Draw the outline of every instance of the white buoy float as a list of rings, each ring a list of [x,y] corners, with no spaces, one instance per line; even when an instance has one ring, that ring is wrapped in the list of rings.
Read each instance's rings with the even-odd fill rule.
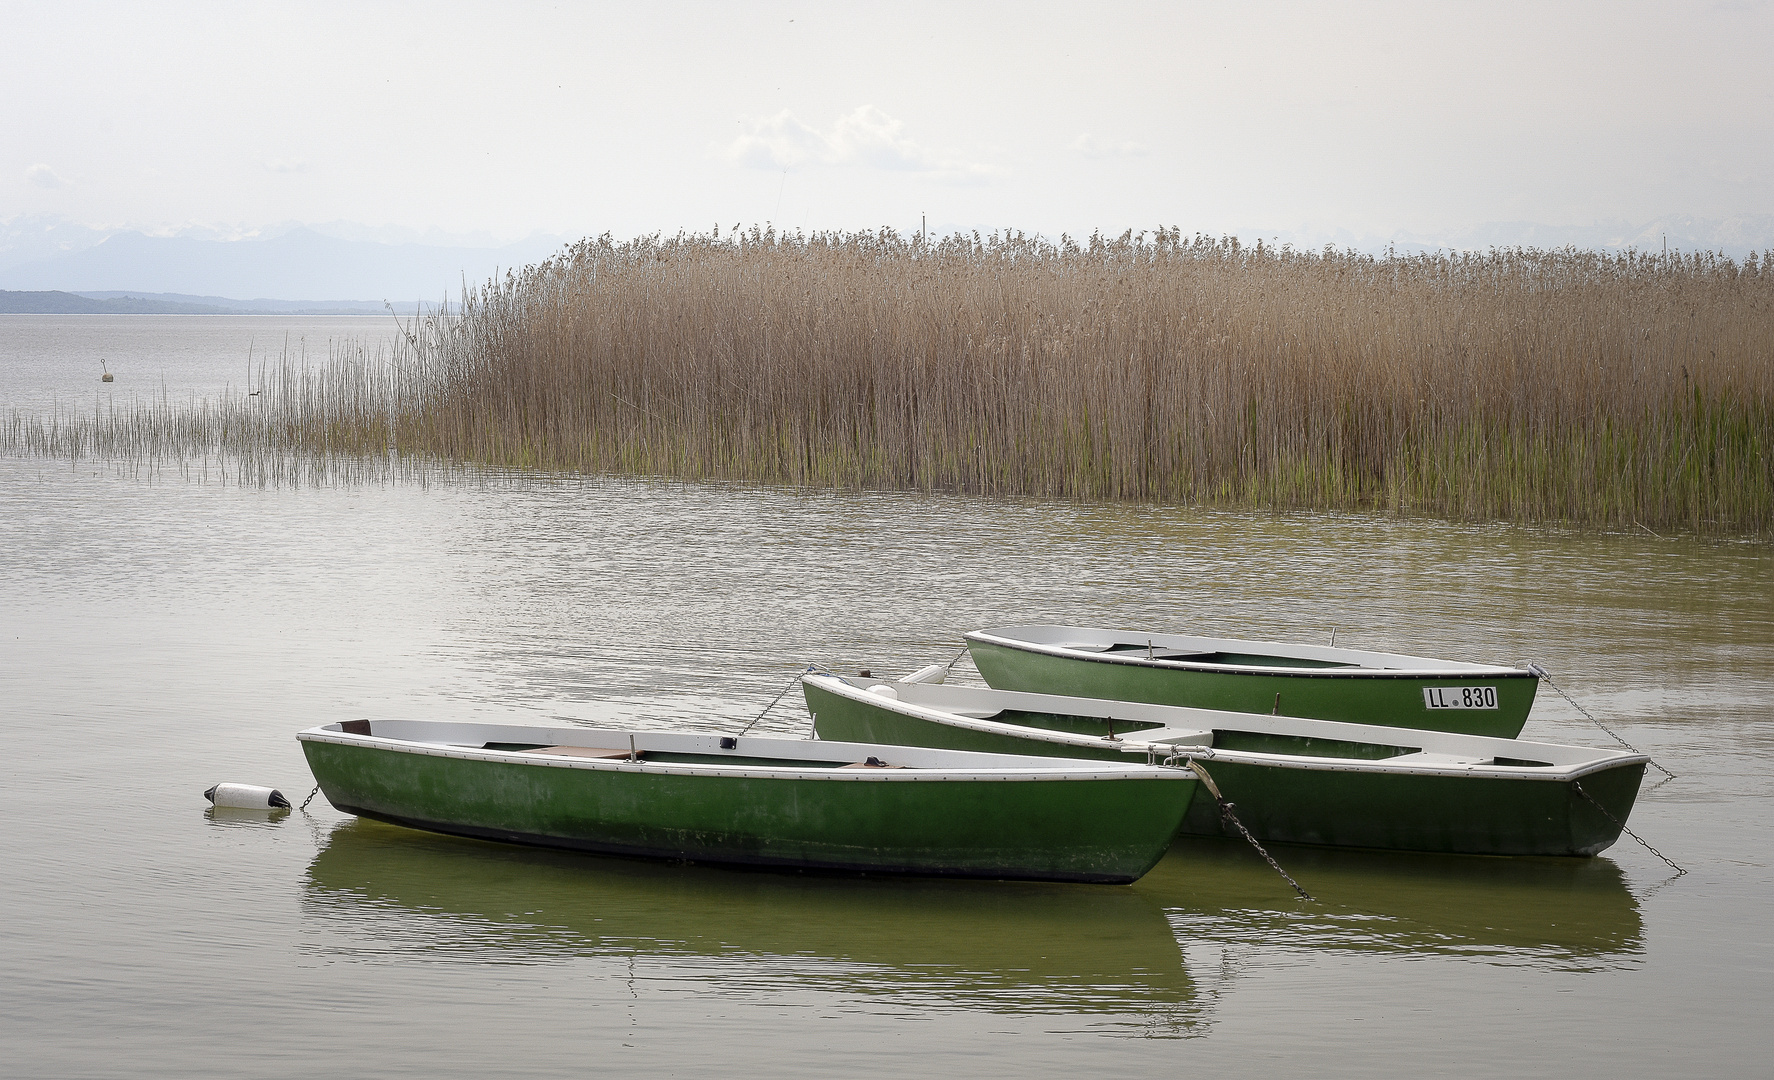
[[[205,791],[204,795],[215,807],[243,809],[288,809],[292,805],[278,789],[234,783],[220,783]]]

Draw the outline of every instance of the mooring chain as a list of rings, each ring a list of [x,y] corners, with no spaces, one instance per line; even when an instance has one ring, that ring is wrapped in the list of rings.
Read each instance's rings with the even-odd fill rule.
[[[309,804],[320,790],[320,786],[318,782],[301,804],[299,809],[305,813]]]
[[[1629,828],[1583,788],[1580,781],[1572,780],[1572,786],[1575,791],[1599,810],[1620,829],[1662,861],[1676,870],[1678,877],[1688,872],[1664,855]]]
[[[1623,738],[1591,714],[1553,682],[1551,674],[1543,667],[1529,661],[1523,665],[1556,692],[1594,724],[1621,745],[1635,753],[1645,753]],[[1669,778],[1673,779],[1676,775],[1653,759],[1649,761],[1650,765],[1662,772]]]
[[[1234,811],[1234,803],[1219,799],[1218,803],[1223,819],[1231,823],[1255,849],[1258,853],[1304,900],[1315,901],[1314,897],[1305,890],[1288,874],[1247,829],[1237,817]]]
[[[764,717],[773,708],[808,674],[826,671],[818,665],[808,664],[804,671],[797,674],[771,701],[759,714],[750,721],[735,736],[742,736]]]
[[[1304,900],[1315,901],[1314,897],[1296,882],[1265,849],[1236,816],[1233,803],[1225,799],[1214,781],[1204,768],[1192,758],[1184,758],[1184,763],[1207,787],[1219,807],[1223,820],[1232,824],[1260,855]]]

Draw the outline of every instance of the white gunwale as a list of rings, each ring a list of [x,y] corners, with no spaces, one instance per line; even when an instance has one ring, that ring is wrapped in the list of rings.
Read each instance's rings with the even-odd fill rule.
[[[832,693],[930,722],[973,731],[1068,746],[1101,749],[1110,746],[1128,754],[1180,755],[1204,761],[1221,760],[1295,769],[1348,772],[1377,772],[1430,776],[1489,776],[1497,778],[1566,782],[1623,765],[1650,761],[1646,754],[1417,729],[999,690],[958,685],[900,681],[889,683],[897,698],[867,689],[881,681],[856,682],[830,674],[805,675]],[[1213,748],[1214,728],[1362,743],[1420,748],[1417,753],[1378,759],[1315,757]],[[1158,728],[1133,731],[1111,743],[1101,737],[1009,724],[985,718],[1007,709],[1159,724]],[[1490,760],[1498,756],[1549,763],[1543,766],[1499,765]]]
[[[531,766],[660,775],[856,782],[903,782],[1127,780],[1179,777],[1177,771],[1138,762],[1080,762],[1076,759],[755,736],[738,737],[732,750],[720,748],[720,732],[703,733],[569,727],[565,728],[444,721],[371,719],[372,730],[382,734],[361,735],[342,731],[337,723],[298,731],[298,740],[395,751],[430,756]],[[903,768],[846,769],[829,766],[808,769],[774,766],[629,761],[621,758],[566,757],[525,750],[491,750],[475,745],[490,742],[528,743],[626,751],[631,734],[637,752],[729,754],[735,757],[858,762],[873,756]]]
[[[1002,647],[1080,661],[1236,674],[1316,678],[1537,678],[1525,667],[1451,661],[1401,654],[1246,639],[1226,639],[1049,624],[1030,624],[992,628],[968,632],[964,638]],[[1307,659],[1348,666],[1303,668],[1278,665],[1229,664],[1147,657],[1136,652],[1108,653],[1101,651],[1115,645],[1143,644],[1149,641],[1153,651],[1210,653],[1229,652]]]

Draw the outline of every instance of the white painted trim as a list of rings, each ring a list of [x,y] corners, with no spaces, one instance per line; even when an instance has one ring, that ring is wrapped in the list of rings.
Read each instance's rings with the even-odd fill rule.
[[[1255,674],[1286,677],[1340,678],[1418,678],[1443,679],[1538,678],[1525,668],[1477,663],[1466,663],[1389,653],[1241,639],[1222,639],[1055,625],[1027,625],[984,629],[963,634],[966,640],[1071,660],[1226,674]],[[1351,665],[1338,668],[1302,668],[1283,666],[1233,665],[1179,660],[1149,659],[1136,653],[1109,654],[1098,650],[1113,644],[1149,640],[1156,651],[1241,652],[1258,655],[1269,654]]]
[[[1058,765],[1063,759],[1023,755],[998,755],[909,747],[747,737],[732,752],[718,749],[719,734],[572,728],[563,729],[465,723],[371,719],[372,726],[394,724],[434,730],[436,739],[348,734],[322,726],[297,732],[298,740],[438,757],[539,767],[655,775],[862,782],[981,782],[1184,779],[1174,770],[1141,763],[1093,763],[1084,768]],[[820,760],[862,760],[871,755],[907,764],[906,768],[855,770],[835,768],[804,769],[571,758],[516,751],[487,750],[462,744],[466,741],[543,743],[547,745],[605,746],[600,736],[615,735],[625,742],[632,733],[638,750],[683,753],[731,753],[741,757],[813,757],[808,751],[794,752],[794,748],[817,747]],[[909,761],[954,758],[954,768]],[[981,767],[983,760],[1002,759],[1004,767]],[[1031,761],[1052,763],[1034,767],[1019,763]]]
[[[836,675],[809,675],[821,688],[863,704],[954,728],[1080,748],[1109,748],[1104,738],[1036,729],[962,714],[960,708],[978,711],[991,702],[999,708],[1111,719],[1164,722],[1160,729],[1130,732],[1115,747],[1128,754],[1189,754],[1192,746],[1202,747],[1195,757],[1293,769],[1431,776],[1477,776],[1562,782],[1624,765],[1650,761],[1644,754],[1424,730],[1037,694],[948,685],[905,684],[898,700],[874,694]],[[1323,758],[1218,749],[1192,740],[1211,740],[1214,728],[1418,748],[1420,754],[1481,760],[1499,756],[1551,762],[1546,766],[1440,763],[1410,754],[1388,759]]]

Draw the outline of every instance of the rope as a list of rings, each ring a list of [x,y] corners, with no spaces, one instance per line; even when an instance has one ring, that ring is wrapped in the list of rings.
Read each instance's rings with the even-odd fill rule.
[[[1572,787],[1577,793],[1603,813],[1607,818],[1633,839],[1662,861],[1677,871],[1677,877],[1688,872],[1661,853],[1631,830],[1598,801],[1586,792],[1579,781],[1573,780]]]
[[[1524,662],[1525,668],[1537,676],[1594,724],[1622,746],[1635,753],[1645,753],[1623,738],[1591,714],[1554,683],[1551,675],[1543,666],[1530,662]],[[1676,775],[1653,759],[1648,763],[1672,780]]]
[[[1314,897],[1301,887],[1264,848],[1236,816],[1233,803],[1225,799],[1214,781],[1204,768],[1192,758],[1184,758],[1184,763],[1207,787],[1219,807],[1223,821],[1231,824],[1255,849],[1258,853],[1304,900],[1315,901]],[[1172,764],[1174,758],[1165,763]]]
[[[805,675],[826,670],[818,665],[808,664],[804,671],[797,674],[771,701],[760,713],[745,725],[736,735],[742,736],[757,723],[789,693],[802,679]]]
[[[318,782],[301,804],[299,809],[303,812],[306,812],[308,806],[315,796],[320,790],[320,786]]]

